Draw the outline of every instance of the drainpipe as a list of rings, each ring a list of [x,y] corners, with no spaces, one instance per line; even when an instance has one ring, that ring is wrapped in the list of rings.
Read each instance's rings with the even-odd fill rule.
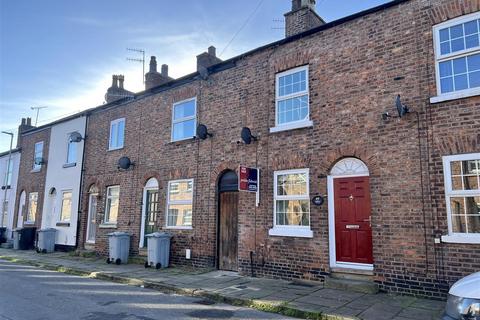
[[[79,244],[80,222],[81,222],[81,212],[83,192],[83,184],[85,165],[85,159],[86,141],[87,135],[86,137],[88,127],[89,113],[87,113],[86,115],[85,113],[86,120],[85,118],[84,138],[83,143],[82,162],[80,178],[79,191],[78,203],[77,218],[77,222],[76,239],[75,248],[77,248],[78,250]]]

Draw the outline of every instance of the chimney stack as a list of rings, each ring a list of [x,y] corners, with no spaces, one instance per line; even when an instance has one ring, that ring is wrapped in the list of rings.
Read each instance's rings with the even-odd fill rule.
[[[292,7],[291,11],[285,14],[285,32],[286,38],[309,30],[319,26],[325,24],[325,22],[315,11],[315,0],[292,0]]]
[[[157,65],[156,58],[155,56],[151,56],[149,73],[148,71],[145,75],[145,89],[148,90],[154,87],[156,87],[171,81],[174,79],[170,77],[168,75],[168,65],[164,64],[161,67],[161,72],[160,74],[157,70]]]
[[[197,56],[197,70],[204,79],[206,79],[208,75],[208,68],[218,63],[222,62],[222,60],[217,57],[216,56],[216,49],[213,45],[208,48],[208,52],[205,52]]]
[[[35,128],[35,126],[32,126],[31,123],[31,118],[27,117],[29,118],[23,118],[22,117],[20,126],[18,127],[17,142],[17,148],[21,146],[22,138],[22,133],[28,130]]]
[[[112,85],[111,87],[107,89],[107,93],[105,95],[105,101],[108,103],[128,97],[133,97],[134,93],[129,91],[124,88],[124,79],[125,81],[124,75],[113,75],[112,78]]]

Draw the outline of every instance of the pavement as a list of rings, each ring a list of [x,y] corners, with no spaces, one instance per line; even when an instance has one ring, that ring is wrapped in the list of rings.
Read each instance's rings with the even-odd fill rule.
[[[244,307],[238,307],[206,300],[201,298],[162,293],[154,290],[82,277],[46,270],[31,266],[24,266],[0,260],[0,282],[2,286],[2,291],[0,302],[0,320],[65,320],[135,320],[176,319],[286,319],[283,315],[263,312]]]
[[[77,257],[67,253],[57,252],[50,254],[39,254],[33,251],[18,251],[0,248],[0,259],[81,276],[148,288],[163,292],[199,297],[220,303],[248,307],[259,310],[305,319],[392,320],[433,320],[440,319],[446,302],[383,293],[367,294],[326,288],[320,283],[302,283],[273,279],[245,277],[233,272],[216,271],[186,267],[173,267],[159,270],[145,269],[143,265],[133,263],[119,266],[106,264],[104,258],[92,257]]]

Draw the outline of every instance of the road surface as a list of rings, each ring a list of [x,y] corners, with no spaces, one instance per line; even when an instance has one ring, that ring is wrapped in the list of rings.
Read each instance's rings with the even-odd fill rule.
[[[12,263],[0,260],[0,320],[72,320],[76,319],[87,320],[139,320],[170,319],[288,319],[284,316],[261,312],[251,309],[220,304],[215,304],[205,299],[162,293],[147,289],[70,275]]]

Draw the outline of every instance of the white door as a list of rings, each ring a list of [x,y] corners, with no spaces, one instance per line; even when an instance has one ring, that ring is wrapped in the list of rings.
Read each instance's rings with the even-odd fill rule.
[[[96,229],[96,221],[97,203],[97,199],[98,195],[96,194],[90,194],[89,197],[89,208],[88,212],[87,231],[87,235],[86,242],[91,243],[95,243]]]
[[[22,191],[20,198],[19,204],[19,208],[17,222],[17,228],[19,228],[23,227],[23,215],[25,211],[25,207],[26,197],[25,191]]]

